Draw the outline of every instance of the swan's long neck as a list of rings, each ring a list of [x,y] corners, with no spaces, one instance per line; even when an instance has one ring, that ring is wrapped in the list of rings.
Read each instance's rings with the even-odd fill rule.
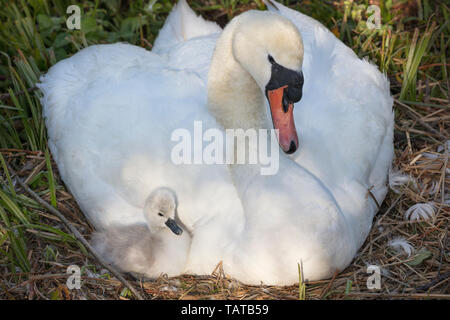
[[[240,128],[245,129],[254,128],[256,129],[268,127],[263,94],[255,81],[252,77],[235,58],[233,54],[233,36],[235,31],[240,25],[238,21],[233,20],[224,31],[217,43],[216,47],[212,60],[208,77],[208,107],[211,112],[224,129],[236,129]]]
[[[240,26],[240,21],[236,18],[226,27],[216,45],[216,48],[211,63],[208,79],[208,107],[210,111],[215,117],[218,123],[225,129],[267,129],[271,128],[266,115],[264,95],[254,79],[250,74],[236,59],[233,54],[233,37],[236,31]],[[245,164],[241,165],[231,165],[230,168],[235,185],[239,189],[246,185],[245,180],[251,180],[253,176],[260,173],[259,165],[252,165]],[[250,148],[255,148],[255,146],[247,146]]]

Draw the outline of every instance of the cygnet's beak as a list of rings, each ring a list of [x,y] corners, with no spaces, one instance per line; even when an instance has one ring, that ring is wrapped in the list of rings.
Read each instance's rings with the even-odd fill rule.
[[[279,145],[286,154],[292,154],[298,149],[299,141],[295,125],[293,113],[294,103],[300,100],[302,96],[303,76],[302,72],[298,72],[283,67],[273,62],[272,69],[272,75],[270,81],[266,87],[266,94],[270,107],[273,125],[275,129],[279,129],[278,136]]]
[[[168,219],[165,223],[168,228],[175,234],[177,235],[181,235],[183,232],[183,231],[178,225],[174,219],[168,218]]]

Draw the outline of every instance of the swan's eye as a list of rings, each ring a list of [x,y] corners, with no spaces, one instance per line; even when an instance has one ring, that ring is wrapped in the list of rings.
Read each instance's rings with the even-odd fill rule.
[[[275,62],[274,58],[269,54],[268,57],[269,62],[272,64],[276,63]]]
[[[160,212],[157,214],[162,217],[165,216]]]

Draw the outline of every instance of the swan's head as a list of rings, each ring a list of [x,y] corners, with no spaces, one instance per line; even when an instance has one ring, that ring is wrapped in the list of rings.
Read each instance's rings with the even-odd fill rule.
[[[176,210],[177,206],[175,194],[169,188],[158,188],[150,194],[150,195],[146,200],[144,207],[144,215],[147,221],[149,229],[154,232],[166,228],[168,228],[177,235],[182,235],[183,229],[175,222]]]
[[[302,38],[298,30],[292,22],[277,14],[265,11],[249,11],[239,16],[239,23],[235,30],[232,45],[234,58],[250,73],[267,98],[269,105],[274,128],[279,130],[279,143],[283,151],[287,153],[294,153],[298,147],[298,139],[293,116],[294,103],[299,101],[302,97],[303,77],[302,69],[303,55],[303,45]]]

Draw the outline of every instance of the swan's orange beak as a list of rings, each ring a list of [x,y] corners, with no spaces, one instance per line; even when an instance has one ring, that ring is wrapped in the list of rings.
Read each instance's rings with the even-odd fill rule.
[[[293,112],[294,104],[286,99],[285,90],[288,86],[286,85],[277,89],[271,90],[267,90],[267,97],[269,102],[273,124],[274,128],[279,130],[278,138],[279,144],[283,151],[288,154],[294,153],[298,148],[299,143],[294,121]]]

